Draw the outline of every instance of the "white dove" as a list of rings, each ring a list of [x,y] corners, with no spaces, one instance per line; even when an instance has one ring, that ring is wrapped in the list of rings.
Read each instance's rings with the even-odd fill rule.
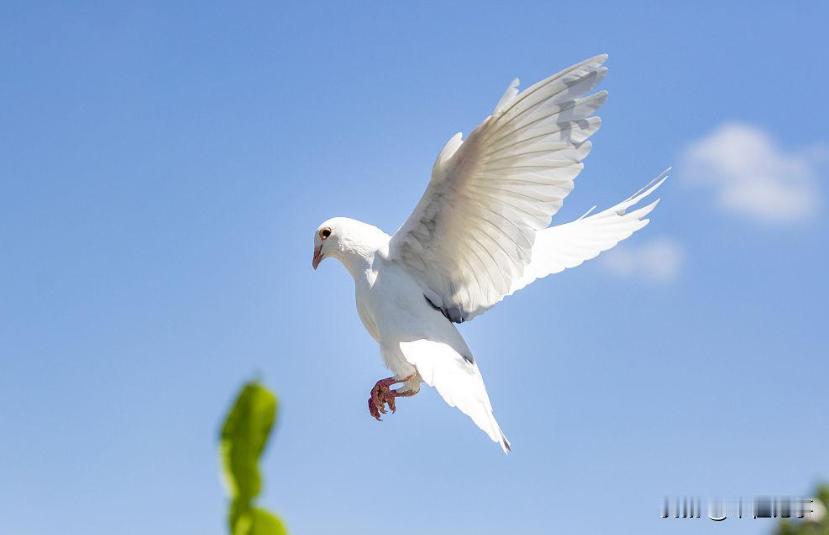
[[[406,222],[392,237],[375,226],[341,216],[327,220],[315,231],[312,268],[328,257],[338,258],[354,279],[358,313],[366,329],[378,343],[384,362],[394,375],[376,382],[368,402],[370,413],[379,421],[387,403],[394,413],[396,397],[416,395],[422,382],[436,388],[447,404],[458,408],[506,452],[512,448],[497,422],[477,363],[455,324],[469,320],[539,278],[571,268],[611,248],[650,222],[646,218],[659,200],[629,212],[667,179],[667,170],[634,195],[609,209],[557,226],[547,227],[570,191],[592,146],[588,139],[600,126],[600,118],[592,115],[606,99],[606,91],[585,95],[606,75],[606,55],[599,55],[566,69],[520,92],[517,79],[513,81],[492,112],[464,141],[461,133],[455,134],[438,154],[426,192]]]

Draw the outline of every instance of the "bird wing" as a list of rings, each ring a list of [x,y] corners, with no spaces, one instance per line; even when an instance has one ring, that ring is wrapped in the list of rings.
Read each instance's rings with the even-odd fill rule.
[[[600,127],[600,118],[591,115],[606,99],[606,91],[586,95],[604,77],[606,56],[601,54],[564,70],[518,93],[518,80],[513,81],[490,116],[463,141],[460,132],[451,138],[438,156],[426,191],[413,212],[390,241],[390,258],[402,263],[423,287],[426,298],[454,322],[461,322],[483,312],[509,294],[516,279],[520,279],[531,260],[536,233],[547,227],[569,193],[591,147],[588,139]]]
[[[628,198],[610,208],[592,215],[586,214],[577,220],[545,229],[537,233],[532,252],[532,258],[521,277],[514,280],[509,294],[514,293],[537,279],[575,267],[609,249],[650,223],[646,218],[658,203],[658,199],[644,206],[629,211],[656,190],[668,177],[669,168],[643,188]]]
[[[477,364],[466,359],[448,344],[426,339],[421,339],[413,341],[400,343],[400,349],[407,361],[414,365],[423,380],[429,385],[435,387],[447,404],[458,409],[466,415],[495,442],[499,444],[505,453],[511,451],[510,444],[494,417],[492,406]]]

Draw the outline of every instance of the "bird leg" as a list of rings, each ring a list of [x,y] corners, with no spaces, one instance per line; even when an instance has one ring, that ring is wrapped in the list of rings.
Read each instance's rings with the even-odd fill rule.
[[[385,406],[387,403],[393,414],[396,411],[395,400],[398,397],[407,397],[415,395],[418,391],[411,389],[407,390],[397,389],[396,390],[389,388],[396,383],[405,383],[414,377],[414,375],[402,379],[398,379],[395,377],[391,377],[379,380],[371,390],[371,396],[368,401],[369,410],[372,416],[379,421],[381,421],[380,413],[387,414]]]

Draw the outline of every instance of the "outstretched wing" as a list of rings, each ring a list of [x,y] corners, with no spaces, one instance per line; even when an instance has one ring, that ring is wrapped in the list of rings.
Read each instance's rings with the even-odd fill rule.
[[[462,322],[486,310],[511,292],[515,280],[521,279],[531,259],[537,231],[547,227],[569,193],[591,147],[588,139],[600,126],[599,118],[591,115],[607,99],[604,91],[585,96],[605,75],[605,54],[587,60],[550,77],[519,93],[517,80],[512,83],[490,116],[463,141],[459,133],[450,139],[437,158],[428,187],[413,213],[392,238],[390,244],[390,258],[402,263],[424,288],[427,299],[455,322]]]
[[[656,190],[668,177],[669,168],[639,191],[625,200],[608,209],[593,215],[586,215],[574,221],[537,232],[532,251],[532,258],[521,277],[515,280],[509,293],[514,293],[537,279],[575,267],[609,249],[650,223],[646,218],[658,203],[658,199],[642,207],[629,211]]]

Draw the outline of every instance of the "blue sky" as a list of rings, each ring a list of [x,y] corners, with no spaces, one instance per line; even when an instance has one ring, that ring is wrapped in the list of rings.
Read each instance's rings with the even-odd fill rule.
[[[283,402],[279,426],[264,463],[267,485],[261,502],[279,513],[296,534],[393,530],[396,534],[597,533],[768,533],[765,521],[668,521],[657,518],[662,495],[738,496],[802,494],[829,477],[827,411],[827,174],[825,2],[523,3],[204,3],[4,2],[0,5],[0,411],[0,532],[12,534],[223,533],[225,505],[215,457],[221,415],[242,381],[259,374]],[[670,164],[676,168],[650,225],[609,256],[539,282],[462,328],[483,371],[500,422],[515,447],[509,458],[431,389],[399,403],[398,413],[379,424],[367,414],[366,399],[373,382],[386,375],[376,347],[358,321],[350,277],[332,261],[310,270],[313,230],[330,215],[354,216],[393,232],[417,202],[439,148],[456,130],[469,131],[490,111],[514,75],[527,84],[601,51],[609,53],[608,99],[591,157],[556,222],[620,201]]]

